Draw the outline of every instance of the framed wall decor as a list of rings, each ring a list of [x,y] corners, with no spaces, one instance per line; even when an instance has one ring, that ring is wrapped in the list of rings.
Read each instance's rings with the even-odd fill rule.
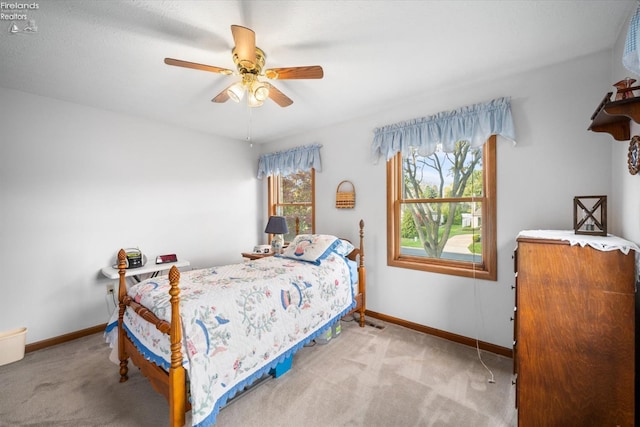
[[[603,196],[576,196],[573,203],[574,207],[573,220],[574,230],[575,234],[580,234],[602,236],[607,236],[607,195]]]
[[[640,169],[640,136],[636,135],[630,140],[629,146],[628,157],[628,167],[630,175],[636,175]]]
[[[346,209],[351,209],[355,207],[355,187],[353,183],[347,180],[343,180],[343,181],[339,183],[336,193],[336,208]]]

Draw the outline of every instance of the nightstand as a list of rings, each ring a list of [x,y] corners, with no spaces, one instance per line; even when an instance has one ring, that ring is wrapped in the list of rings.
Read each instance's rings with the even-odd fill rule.
[[[265,253],[242,252],[241,254],[244,258],[248,258],[250,260],[254,260],[272,256],[275,254],[273,252]]]

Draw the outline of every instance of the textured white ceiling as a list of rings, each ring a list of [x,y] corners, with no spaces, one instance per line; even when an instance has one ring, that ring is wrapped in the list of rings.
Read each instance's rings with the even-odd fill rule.
[[[403,99],[422,96],[435,89],[531,69],[611,48],[638,3],[634,0],[579,1],[146,1],[42,1],[37,2],[38,9],[18,11],[36,22],[38,32],[9,34],[10,20],[0,20],[0,86],[90,106],[153,119],[235,139],[246,139],[250,122],[252,140],[259,143],[337,123],[388,108]],[[247,26],[256,32],[256,43],[267,55],[266,68],[321,64],[325,75],[323,80],[293,80],[272,82],[295,102],[284,109],[269,101],[259,108],[249,110],[245,104],[214,104],[210,100],[236,77],[165,65],[162,59],[169,57],[234,69],[231,57],[233,42],[230,29],[231,24]],[[27,22],[17,20],[19,29]]]

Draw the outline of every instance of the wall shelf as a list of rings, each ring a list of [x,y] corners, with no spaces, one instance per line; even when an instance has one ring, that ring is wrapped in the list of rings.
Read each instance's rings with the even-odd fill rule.
[[[592,122],[588,130],[596,132],[606,132],[613,136],[613,138],[619,141],[626,141],[630,140],[630,120],[640,123],[640,97],[636,97],[615,101],[610,101],[612,92],[609,92],[603,99],[591,118]]]

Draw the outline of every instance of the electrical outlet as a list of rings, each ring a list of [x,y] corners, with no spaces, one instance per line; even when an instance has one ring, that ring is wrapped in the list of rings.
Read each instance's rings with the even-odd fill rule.
[[[114,285],[112,284],[107,284],[106,287],[108,296],[114,294]]]

